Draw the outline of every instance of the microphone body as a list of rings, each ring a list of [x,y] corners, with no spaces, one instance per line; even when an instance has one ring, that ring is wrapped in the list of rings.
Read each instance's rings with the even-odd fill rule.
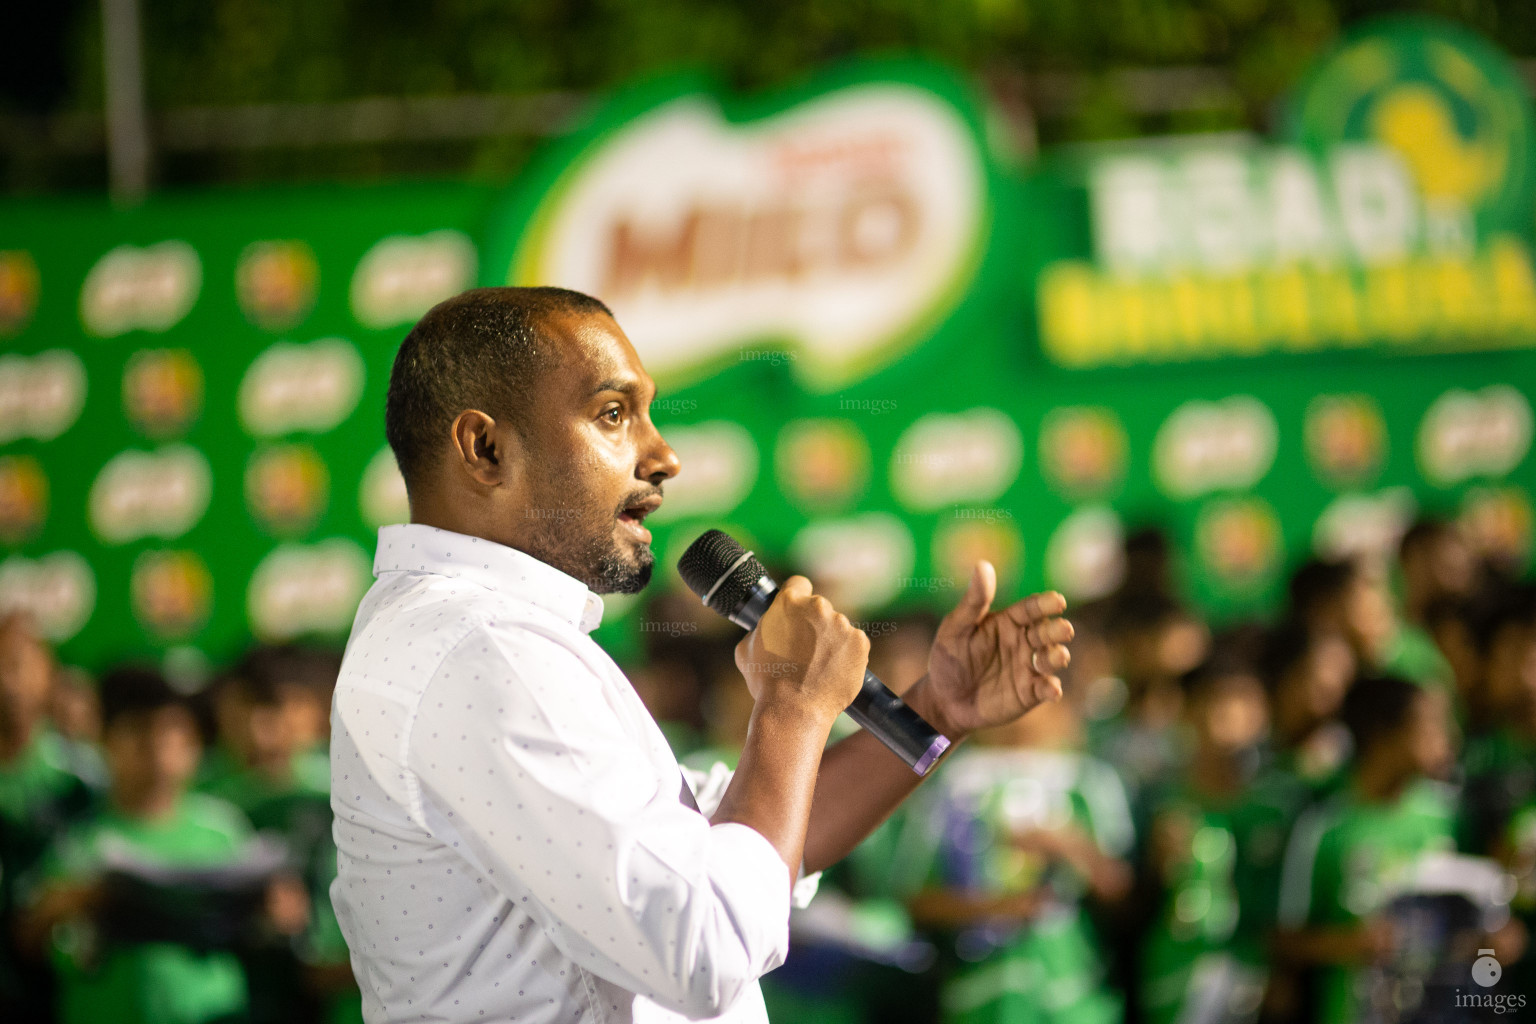
[[[777,595],[778,587],[756,559],[725,534],[713,530],[700,537],[679,560],[679,573],[706,605],[748,631],[754,629]],[[866,669],[860,691],[845,713],[899,757],[919,776],[926,775],[951,743]]]

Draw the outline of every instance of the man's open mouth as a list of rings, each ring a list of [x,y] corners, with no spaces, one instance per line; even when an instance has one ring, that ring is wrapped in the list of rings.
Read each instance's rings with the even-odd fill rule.
[[[650,531],[643,526],[644,519],[663,503],[661,495],[652,495],[624,508],[616,518],[642,543],[648,543],[652,540]]]

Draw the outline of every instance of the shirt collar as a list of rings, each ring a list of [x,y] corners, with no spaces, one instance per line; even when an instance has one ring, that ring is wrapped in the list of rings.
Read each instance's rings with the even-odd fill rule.
[[[381,526],[373,575],[398,571],[424,572],[457,578],[546,609],[588,634],[600,624],[604,605],[599,597],[580,581],[522,551],[488,540],[420,524]]]

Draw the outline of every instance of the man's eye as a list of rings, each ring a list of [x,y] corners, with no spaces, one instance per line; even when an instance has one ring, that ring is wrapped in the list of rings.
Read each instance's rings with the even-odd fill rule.
[[[600,416],[615,425],[621,422],[622,416],[622,410],[618,407],[613,407],[603,411]]]

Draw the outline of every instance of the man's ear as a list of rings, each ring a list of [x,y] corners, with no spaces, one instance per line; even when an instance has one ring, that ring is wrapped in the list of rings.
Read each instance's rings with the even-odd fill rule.
[[[514,443],[512,433],[483,411],[471,409],[459,413],[452,425],[451,440],[458,464],[475,482],[483,486],[492,487],[509,482],[517,461],[511,447]]]

